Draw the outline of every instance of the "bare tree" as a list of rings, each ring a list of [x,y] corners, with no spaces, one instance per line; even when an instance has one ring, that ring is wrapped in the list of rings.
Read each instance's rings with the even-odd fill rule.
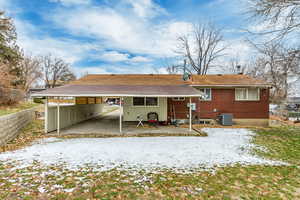
[[[300,51],[292,48],[285,48],[282,44],[274,43],[269,44],[265,44],[261,47],[255,46],[260,54],[256,60],[253,68],[249,72],[251,76],[265,80],[271,83],[273,87],[271,91],[271,99],[277,101],[281,101],[286,99],[289,90],[292,84],[296,81],[300,79]]]
[[[22,89],[26,92],[28,91],[30,87],[31,87],[35,84],[40,80],[41,80],[43,76],[43,72],[41,64],[41,59],[36,57],[28,56],[24,56],[18,67],[20,71],[21,72],[19,77],[18,78],[22,87]]]
[[[186,73],[191,74],[192,74],[192,71],[188,68],[186,59],[184,59],[183,62],[183,64],[179,63],[175,64],[176,63],[167,63],[166,68],[167,72],[170,74],[180,74],[180,73],[182,74],[186,72]]]
[[[70,65],[60,58],[54,57],[51,55],[47,55],[42,58],[42,64],[44,72],[45,79],[45,83],[46,87],[52,88],[55,87],[58,81],[61,81],[65,83],[70,81],[76,79],[76,78],[72,71],[71,73],[70,66]]]
[[[225,64],[220,66],[220,71],[221,69],[224,73],[235,74],[247,74],[248,72],[249,67],[251,67],[250,61],[249,63],[241,62],[241,60],[239,56],[237,55],[229,59],[229,61]]]
[[[224,55],[223,53],[226,48],[222,43],[223,41],[223,37],[221,33],[221,29],[216,28],[214,25],[210,24],[203,25],[201,24],[195,24],[191,33],[183,36],[178,37],[179,45],[177,52],[185,58],[186,58],[190,67],[192,71],[196,72],[196,74],[201,75],[205,75],[210,67],[214,67],[213,62],[220,57]]]
[[[277,38],[281,38],[290,33],[295,31],[299,31],[300,27],[300,0],[249,0],[252,5],[250,8],[250,13],[255,17],[261,19],[264,24],[268,23],[273,28],[262,32],[262,34],[277,33]]]

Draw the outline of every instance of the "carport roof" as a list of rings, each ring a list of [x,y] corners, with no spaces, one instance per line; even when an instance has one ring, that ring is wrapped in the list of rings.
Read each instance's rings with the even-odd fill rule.
[[[188,85],[66,85],[59,87],[53,88],[40,92],[33,94],[32,96],[40,97],[47,96],[51,97],[56,96],[79,97],[87,97],[91,96],[95,97],[100,96],[98,97],[105,96],[116,96],[123,97],[127,96],[127,97],[131,96],[140,97],[152,97],[150,96],[157,97],[200,97],[202,93],[198,90]]]

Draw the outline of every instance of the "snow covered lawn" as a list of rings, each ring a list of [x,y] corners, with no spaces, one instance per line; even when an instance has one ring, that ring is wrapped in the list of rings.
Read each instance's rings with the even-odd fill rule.
[[[272,161],[253,155],[250,151],[253,146],[250,142],[251,138],[254,133],[246,129],[235,129],[205,128],[204,131],[208,133],[208,137],[137,137],[115,138],[87,138],[65,139],[50,138],[44,139],[30,146],[20,150],[0,154],[0,160],[4,162],[16,161],[20,163],[20,167],[28,166],[37,161],[45,165],[64,165],[68,168],[73,169],[79,167],[91,166],[101,170],[106,170],[114,168],[127,169],[141,169],[150,170],[159,168],[160,169],[190,170],[200,168],[212,168],[216,166],[223,166],[236,164],[249,165],[279,165],[283,163]]]

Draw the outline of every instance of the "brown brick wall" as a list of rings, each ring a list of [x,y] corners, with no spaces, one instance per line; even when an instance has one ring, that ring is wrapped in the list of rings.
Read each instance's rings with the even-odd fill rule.
[[[246,119],[249,118],[264,119],[269,118],[269,89],[261,89],[260,96],[260,101],[235,101],[235,89],[212,89],[212,101],[201,101],[197,98],[193,98],[192,101],[196,103],[197,110],[193,112],[193,117],[197,116],[201,118],[216,118],[219,114],[224,113],[232,113],[235,119],[236,118]],[[168,118],[171,119],[172,109],[173,105],[175,107],[176,119],[184,119],[188,118],[188,113],[189,111],[187,105],[189,101],[188,97],[185,101],[173,101],[170,97],[168,100]],[[217,109],[217,112],[214,112],[214,109]]]

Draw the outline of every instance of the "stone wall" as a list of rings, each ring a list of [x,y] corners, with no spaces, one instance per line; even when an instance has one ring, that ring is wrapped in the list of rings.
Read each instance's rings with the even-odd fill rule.
[[[35,116],[35,110],[36,109],[32,108],[15,113],[2,116],[0,116],[0,146],[4,145],[9,141],[17,137],[20,132],[21,129],[34,120]]]

